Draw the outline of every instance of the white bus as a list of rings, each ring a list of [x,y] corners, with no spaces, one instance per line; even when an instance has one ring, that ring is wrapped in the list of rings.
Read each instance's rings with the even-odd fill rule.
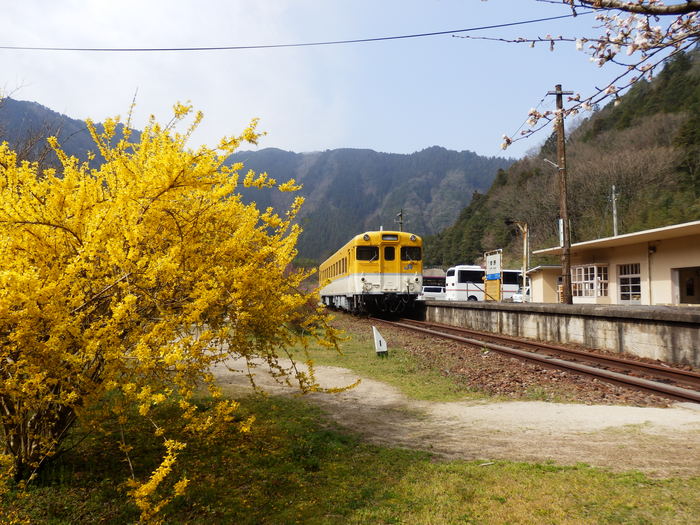
[[[454,267],[449,268],[446,273],[446,283],[445,292],[447,300],[462,301],[485,301],[485,269],[476,265],[459,265]],[[521,270],[502,270],[501,278],[502,280],[501,301],[512,301],[514,293],[517,293],[520,287]]]

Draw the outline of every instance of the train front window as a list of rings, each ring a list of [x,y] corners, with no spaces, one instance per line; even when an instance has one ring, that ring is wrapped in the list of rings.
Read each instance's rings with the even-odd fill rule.
[[[384,260],[388,261],[392,261],[395,260],[395,247],[391,246],[388,246],[384,248]]]
[[[379,248],[376,246],[356,246],[356,259],[360,261],[373,261],[378,259],[379,255]]]
[[[401,261],[421,261],[421,248],[416,246],[405,246],[401,248]]]

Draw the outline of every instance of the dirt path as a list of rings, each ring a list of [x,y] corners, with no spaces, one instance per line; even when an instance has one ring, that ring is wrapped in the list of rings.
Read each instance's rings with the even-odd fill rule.
[[[672,476],[685,477],[700,476],[700,404],[678,404],[670,408],[648,408],[602,405],[563,404],[539,402],[461,402],[439,403],[411,400],[389,385],[363,377],[359,387],[339,394],[311,394],[305,397],[319,406],[336,422],[358,434],[371,443],[430,451],[445,458],[475,460],[551,461],[563,465],[584,463],[617,471],[640,470],[651,476],[665,477]],[[335,387],[352,383],[359,377],[348,369],[318,366],[315,371],[321,386]],[[234,395],[241,395],[251,391],[246,377],[228,372],[223,366],[213,370],[225,390]],[[294,395],[294,390],[277,384],[260,367],[256,375],[256,382],[270,393]]]

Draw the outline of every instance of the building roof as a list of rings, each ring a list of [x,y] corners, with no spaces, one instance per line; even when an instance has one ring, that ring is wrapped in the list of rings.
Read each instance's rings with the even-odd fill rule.
[[[541,272],[539,271],[552,270],[557,270],[561,271],[561,265],[540,265],[530,269],[526,272],[527,274]]]
[[[647,230],[572,244],[570,249],[579,252],[597,249],[624,246],[642,243],[648,243],[693,235],[700,235],[700,220],[696,221]],[[544,255],[559,255],[562,251],[562,247],[556,247],[533,251],[533,254]]]

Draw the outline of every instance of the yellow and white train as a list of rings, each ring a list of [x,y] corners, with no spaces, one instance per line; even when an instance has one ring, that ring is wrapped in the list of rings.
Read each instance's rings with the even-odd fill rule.
[[[396,231],[372,231],[357,235],[319,266],[320,294],[324,304],[355,313],[398,313],[412,309],[416,298],[422,288],[422,239],[414,234]]]

